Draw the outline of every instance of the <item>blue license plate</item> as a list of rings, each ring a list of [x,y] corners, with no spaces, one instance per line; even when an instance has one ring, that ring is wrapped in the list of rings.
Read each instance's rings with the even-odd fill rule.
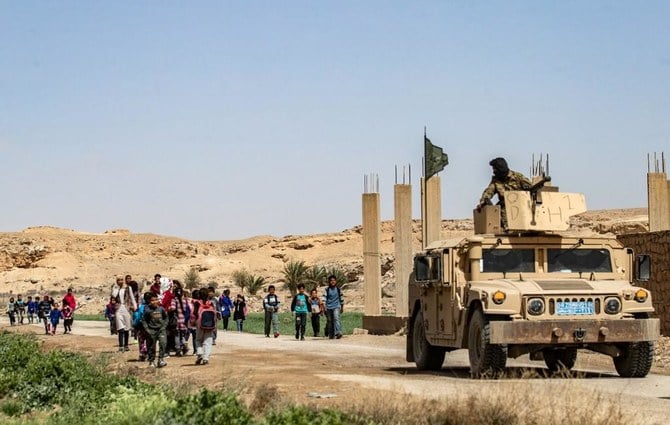
[[[583,302],[557,302],[557,315],[591,315],[595,314],[594,305],[593,301],[587,301]]]

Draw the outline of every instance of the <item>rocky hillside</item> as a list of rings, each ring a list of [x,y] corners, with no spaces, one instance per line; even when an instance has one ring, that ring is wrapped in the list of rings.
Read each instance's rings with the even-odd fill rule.
[[[99,311],[117,275],[131,274],[138,282],[148,281],[156,273],[182,280],[187,270],[197,269],[203,282],[216,282],[219,288],[232,287],[231,276],[235,270],[245,269],[272,282],[280,279],[283,265],[290,260],[303,260],[308,264],[337,265],[345,269],[352,283],[346,293],[349,306],[362,307],[362,240],[360,227],[329,234],[275,237],[271,236],[260,236],[238,241],[193,241],[151,234],[138,234],[123,230],[112,230],[99,234],[49,227],[32,227],[16,233],[0,233],[0,301],[4,302],[9,294],[41,294],[49,292],[57,296],[72,286],[81,300],[86,300],[88,305],[83,311]],[[583,233],[627,233],[643,231],[647,228],[646,208],[587,212],[573,219],[572,230]],[[393,269],[393,221],[382,223],[382,262],[384,306],[392,309],[392,297],[395,291]],[[468,236],[473,232],[472,220],[443,220],[442,231],[444,238]],[[420,223],[414,222],[414,249],[420,249]]]

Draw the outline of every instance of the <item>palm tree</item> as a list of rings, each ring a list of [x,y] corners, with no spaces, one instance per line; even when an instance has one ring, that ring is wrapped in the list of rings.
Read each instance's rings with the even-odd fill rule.
[[[327,277],[332,275],[336,277],[337,283],[336,285],[341,289],[344,289],[349,283],[348,279],[345,272],[341,267],[337,266],[330,266],[326,271]]]
[[[265,278],[262,276],[257,276],[250,274],[247,281],[247,290],[250,295],[256,295],[259,289],[263,287],[265,283]]]
[[[305,282],[308,290],[310,291],[319,287],[320,286],[324,286],[327,275],[326,270],[324,266],[314,265],[308,269],[305,274]]]
[[[304,281],[306,273],[308,269],[304,261],[296,261],[292,260],[284,265],[283,272],[285,282],[284,287],[290,291],[292,296],[295,296],[297,292],[297,288],[298,284]]]

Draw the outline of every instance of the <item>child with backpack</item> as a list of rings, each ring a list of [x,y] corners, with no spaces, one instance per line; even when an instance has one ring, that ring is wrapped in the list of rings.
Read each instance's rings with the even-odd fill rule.
[[[263,301],[264,315],[264,330],[266,338],[270,336],[270,328],[272,324],[272,331],[275,338],[279,337],[279,313],[278,313],[280,302],[279,298],[275,293],[276,289],[274,285],[269,285],[268,290],[268,295],[265,296]]]
[[[38,307],[38,318],[43,322],[45,330],[45,334],[50,334],[50,315],[52,308],[52,304],[48,295],[45,295],[42,301],[39,302]]]
[[[106,319],[110,322],[110,335],[117,335],[116,322],[116,298],[112,296],[109,301],[105,309],[104,315]]]
[[[170,324],[174,326],[174,345],[177,357],[180,357],[184,355],[188,352],[187,342],[188,336],[188,328],[187,324],[190,318],[190,310],[189,303],[185,300],[183,288],[179,287],[174,290],[174,297],[171,302],[169,309],[170,319],[173,323]]]
[[[325,308],[322,300],[318,295],[316,287],[310,291],[310,300],[311,322],[314,336],[319,338],[320,332],[320,319],[325,313]]]
[[[298,292],[293,298],[291,306],[291,311],[295,313],[295,327],[296,329],[295,338],[304,341],[306,327],[307,313],[309,312],[310,304],[309,298],[305,291],[305,286],[302,282],[297,285]]]
[[[31,324],[35,323],[35,317],[37,312],[38,304],[39,297],[36,297],[34,301],[32,297],[33,296],[28,296],[27,309],[28,322]]]
[[[199,292],[199,299],[193,301],[194,307],[191,320],[195,321],[196,333],[196,355],[197,353],[196,365],[204,365],[208,364],[213,342],[213,333],[216,327],[217,315],[216,309],[210,300],[209,292],[207,288],[202,288]]]
[[[247,309],[245,299],[242,294],[238,294],[234,302],[234,306],[233,319],[235,320],[238,332],[243,332],[243,328],[244,322],[246,318],[247,313]]]
[[[51,335],[55,335],[56,333],[57,327],[61,318],[63,317],[61,312],[59,308],[59,303],[55,302],[52,309],[49,314],[49,318],[51,326]]]
[[[157,295],[152,293],[149,297],[149,304],[145,306],[141,315],[141,323],[146,336],[149,366],[161,368],[167,365],[164,359],[166,354],[168,314],[165,309],[161,306]],[[159,360],[157,364],[155,363],[156,351],[156,342],[159,346]]]
[[[219,299],[219,306],[221,310],[221,314],[223,322],[223,330],[226,331],[228,330],[229,320],[231,315],[231,311],[234,307],[233,303],[230,297],[230,289],[224,289],[223,293]]]
[[[139,357],[139,361],[146,361],[148,356],[147,335],[142,323],[142,317],[146,307],[150,302],[153,292],[150,291],[143,294],[142,301],[137,310],[133,314],[133,321],[132,325],[138,342]]]
[[[64,334],[70,333],[72,332],[73,316],[73,309],[71,308],[69,304],[65,303],[64,304],[61,311],[63,320],[64,320]]]
[[[10,297],[9,301],[7,305],[7,313],[9,317],[10,321],[10,325],[13,326],[16,324],[16,305],[14,297]]]

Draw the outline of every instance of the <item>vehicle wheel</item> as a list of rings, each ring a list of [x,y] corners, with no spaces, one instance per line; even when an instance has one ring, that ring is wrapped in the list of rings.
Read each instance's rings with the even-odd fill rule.
[[[555,372],[562,369],[571,370],[574,366],[577,356],[577,348],[566,348],[564,349],[548,349],[543,351],[544,360],[546,365],[550,371]]]
[[[631,343],[621,346],[622,354],[618,357],[613,358],[614,365],[616,370],[621,377],[644,377],[649,373],[653,361],[654,351],[654,343],[650,341],[642,341],[644,342]]]
[[[430,344],[426,338],[423,316],[422,312],[419,312],[414,321],[413,330],[413,343],[414,359],[418,370],[440,370],[445,359],[446,349],[442,347],[437,347]]]
[[[490,332],[489,321],[479,308],[474,313],[470,321],[468,332],[468,350],[471,373],[472,377],[479,377],[489,375],[494,375],[500,372],[505,368],[507,356],[507,347],[503,345],[496,345],[490,344]]]

